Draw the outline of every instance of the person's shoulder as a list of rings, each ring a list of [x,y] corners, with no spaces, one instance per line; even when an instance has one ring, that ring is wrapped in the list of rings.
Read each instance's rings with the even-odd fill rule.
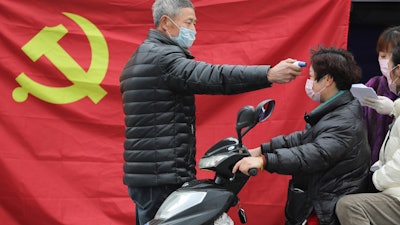
[[[346,92],[337,98],[342,100],[337,100],[340,102],[339,107],[332,111],[332,113],[340,118],[344,119],[348,121],[355,121],[357,117],[358,118],[361,118],[363,114],[362,108],[360,102],[356,98],[352,97],[349,93],[350,92]]]
[[[375,76],[369,79],[365,85],[368,87],[376,88],[377,87],[382,83],[386,83],[387,85],[387,81],[385,76],[381,75],[379,76]]]
[[[168,55],[176,53],[176,54],[180,54],[184,55],[184,53],[182,50],[182,49],[175,45],[162,43],[158,42],[152,42],[154,41],[145,40],[138,48],[138,52],[143,53],[150,54],[154,54],[159,57],[163,57]]]

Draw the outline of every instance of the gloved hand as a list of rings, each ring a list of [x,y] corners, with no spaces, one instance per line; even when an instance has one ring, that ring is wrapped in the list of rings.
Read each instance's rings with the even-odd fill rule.
[[[374,109],[380,114],[387,115],[391,115],[393,108],[394,104],[392,100],[384,96],[378,96],[378,98],[376,99],[367,97],[363,99],[363,105],[370,107]]]

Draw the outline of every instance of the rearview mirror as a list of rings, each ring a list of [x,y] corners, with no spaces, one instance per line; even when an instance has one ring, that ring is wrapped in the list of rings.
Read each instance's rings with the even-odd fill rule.
[[[236,128],[239,133],[243,128],[254,126],[254,125],[256,121],[255,114],[255,110],[253,106],[245,106],[239,110],[236,124]]]
[[[258,104],[257,108],[256,106],[255,114],[257,117],[258,122],[262,122],[269,118],[271,116],[273,109],[274,111],[275,101],[270,99],[269,100],[265,100]]]
[[[254,127],[257,123],[262,122],[269,118],[272,113],[273,109],[274,111],[275,101],[271,99],[260,102],[257,106],[255,110],[253,106],[246,106],[242,108],[239,110],[236,125],[236,129],[240,145],[242,142],[242,138],[248,131]],[[245,128],[246,128],[243,132],[241,131]]]

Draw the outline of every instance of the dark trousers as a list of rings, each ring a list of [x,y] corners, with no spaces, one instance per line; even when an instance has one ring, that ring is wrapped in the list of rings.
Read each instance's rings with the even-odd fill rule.
[[[163,185],[165,186],[147,187],[128,187],[128,192],[131,199],[135,202],[136,208],[136,225],[143,225],[147,222],[153,219],[157,211],[164,201],[170,194],[182,185]]]

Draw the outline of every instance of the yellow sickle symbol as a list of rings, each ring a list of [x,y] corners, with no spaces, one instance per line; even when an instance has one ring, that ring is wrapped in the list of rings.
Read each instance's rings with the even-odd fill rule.
[[[34,62],[38,60],[41,56],[46,56],[73,84],[67,87],[49,87],[38,83],[30,78],[23,72],[15,79],[21,87],[14,88],[13,95],[14,101],[23,102],[28,98],[29,93],[46,102],[57,104],[65,104],[77,101],[87,96],[96,104],[104,97],[107,93],[100,85],[106,74],[108,65],[108,60],[109,56],[107,43],[101,33],[96,26],[86,19],[77,15],[69,13],[62,13],[79,25],[87,37],[89,41],[92,52],[92,57],[90,67],[87,72],[59,45],[58,41],[69,32],[62,24],[54,27],[45,27],[26,44],[22,48],[26,55]]]

